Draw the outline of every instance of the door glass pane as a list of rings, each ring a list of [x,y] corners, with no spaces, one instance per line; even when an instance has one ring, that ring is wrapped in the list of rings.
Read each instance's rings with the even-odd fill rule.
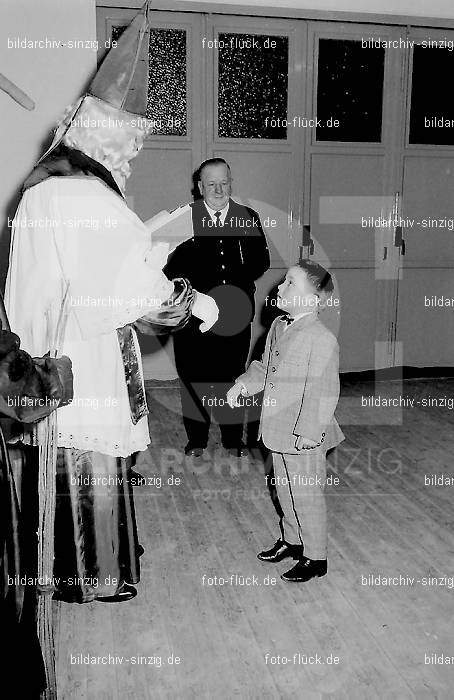
[[[409,142],[417,144],[433,144],[454,145],[454,103],[451,90],[449,86],[449,78],[453,75],[454,65],[454,53],[447,48],[433,48],[426,45],[414,46],[413,60]]]
[[[148,64],[147,117],[155,123],[152,134],[164,135],[183,136],[187,134],[187,122],[186,53],[186,31],[181,29],[167,29],[151,28],[149,33]],[[112,27],[112,39],[117,39],[126,27]]]
[[[288,37],[282,37],[251,34],[219,33],[218,41],[218,137],[240,138],[286,139],[288,67]]]
[[[362,48],[361,40],[320,39],[319,45],[317,102],[317,118],[319,122],[316,129],[316,140],[360,142],[381,142],[382,110],[385,52],[385,48]]]
[[[157,122],[158,128],[152,133],[171,135],[186,135],[187,131],[186,61],[186,31],[178,29],[150,29],[149,54],[149,72],[147,114],[149,118]]]

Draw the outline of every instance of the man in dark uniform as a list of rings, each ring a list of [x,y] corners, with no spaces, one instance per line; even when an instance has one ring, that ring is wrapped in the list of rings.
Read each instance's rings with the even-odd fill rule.
[[[244,371],[251,341],[251,325],[255,310],[255,282],[270,266],[269,252],[258,214],[251,209],[231,200],[231,174],[229,165],[222,158],[214,158],[203,162],[198,171],[198,187],[203,198],[192,203],[193,238],[178,247],[170,258],[164,273],[168,275],[183,275],[196,288],[214,298],[219,308],[219,320],[208,332],[201,334],[194,318],[174,339],[176,367],[180,377],[183,418],[188,440],[184,453],[193,456],[201,456],[207,444],[212,412],[220,426],[222,444],[232,455],[242,457],[248,454],[242,441],[244,405],[232,411],[226,401],[226,393],[230,383]]]

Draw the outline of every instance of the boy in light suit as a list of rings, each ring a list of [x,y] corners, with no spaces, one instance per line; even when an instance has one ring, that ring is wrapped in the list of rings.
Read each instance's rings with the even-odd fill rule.
[[[259,553],[258,558],[263,561],[278,562],[288,557],[298,560],[295,566],[281,576],[285,581],[302,582],[327,573],[327,533],[324,488],[326,477],[326,452],[345,439],[333,415],[339,398],[338,345],[336,338],[318,319],[318,306],[326,301],[333,291],[331,275],[317,263],[306,260],[290,268],[283,283],[278,288],[278,306],[288,315],[277,317],[269,330],[262,362],[254,361],[228,392],[227,399],[231,406],[237,405],[239,396],[249,396],[264,390],[264,395],[259,433],[264,443],[272,452],[275,484],[283,515],[280,523],[281,537],[271,549]]]

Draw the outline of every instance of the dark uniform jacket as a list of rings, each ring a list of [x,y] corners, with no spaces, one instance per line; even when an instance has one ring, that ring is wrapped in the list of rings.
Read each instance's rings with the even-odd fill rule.
[[[269,268],[270,260],[266,239],[261,226],[258,214],[248,207],[239,204],[230,199],[227,215],[223,226],[216,227],[213,223],[202,199],[191,204],[194,237],[180,245],[170,257],[164,272],[169,277],[177,276],[186,277],[194,288],[213,297],[219,306],[219,319],[213,330],[225,326],[229,327],[234,335],[236,327],[243,327],[253,319],[255,308],[254,298],[255,282]]]

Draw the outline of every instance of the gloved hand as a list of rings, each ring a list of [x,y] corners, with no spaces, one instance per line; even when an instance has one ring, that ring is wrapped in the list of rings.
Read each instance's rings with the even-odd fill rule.
[[[196,295],[194,304],[192,308],[192,315],[202,320],[203,322],[199,327],[200,331],[203,333],[209,330],[217,322],[219,314],[219,309],[213,298],[197,291],[195,291],[195,295]]]

